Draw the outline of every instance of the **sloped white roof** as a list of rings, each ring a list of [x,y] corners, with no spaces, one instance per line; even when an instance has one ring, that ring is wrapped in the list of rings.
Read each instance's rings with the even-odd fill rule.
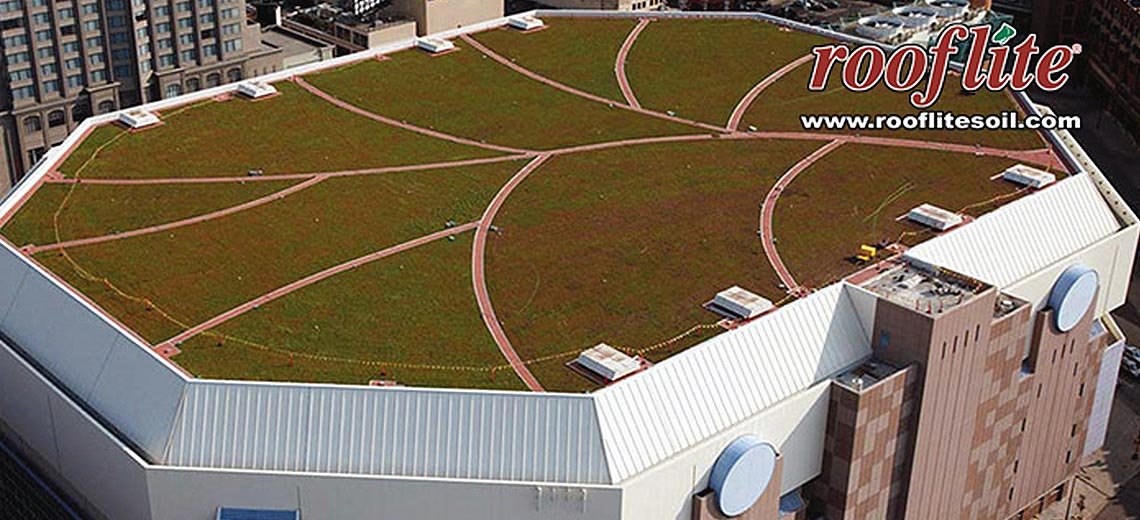
[[[668,359],[645,372],[594,393],[611,479],[619,482],[859,362],[871,354],[869,331],[864,329],[844,284],[835,284],[733,331],[729,331]]]
[[[924,263],[944,267],[1000,287],[1009,285],[1119,230],[1122,226],[1088,175],[1082,174],[1062,180],[1047,188],[1001,207],[956,230],[911,248],[905,256]]]
[[[493,392],[226,382],[196,382],[189,387],[171,439],[167,464],[183,466],[448,478],[603,484],[609,482],[593,402],[588,395]]]

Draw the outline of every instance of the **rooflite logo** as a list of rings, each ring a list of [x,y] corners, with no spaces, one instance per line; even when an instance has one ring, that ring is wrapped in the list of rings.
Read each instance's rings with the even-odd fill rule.
[[[934,46],[929,49],[913,44],[900,45],[889,55],[878,45],[866,45],[853,48],[839,44],[814,47],[815,62],[808,89],[814,91],[824,91],[835,64],[842,63],[842,78],[845,88],[855,92],[865,92],[882,83],[896,92],[912,92],[908,99],[916,109],[930,108],[941,96],[949,74],[951,56],[959,52],[958,43],[970,43],[968,58],[961,76],[961,87],[969,92],[984,88],[995,92],[1007,88],[1021,92],[1035,84],[1043,90],[1054,91],[1064,86],[1071,77],[1064,71],[1082,50],[1080,44],[1055,46],[1043,51],[1036,45],[1037,35],[1030,35],[1021,43],[1012,47],[1006,45],[1016,34],[1016,30],[1005,24],[994,33],[990,25],[970,26],[954,23],[943,30]],[[925,81],[924,90],[917,89]]]

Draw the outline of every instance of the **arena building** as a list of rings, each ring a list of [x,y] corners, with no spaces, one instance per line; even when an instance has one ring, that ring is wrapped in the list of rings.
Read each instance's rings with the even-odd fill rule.
[[[1124,304],[1140,228],[1135,217],[1069,133],[831,135],[788,131],[778,117],[827,103],[852,104],[850,94],[797,98],[806,52],[819,40],[853,38],[756,14],[708,15],[538,11],[522,32],[501,19],[394,45],[87,120],[0,204],[0,427],[95,518],[186,520],[221,518],[415,518],[526,519],[1027,518],[1066,493],[1077,468],[1102,446],[1124,341],[1109,312]],[[982,110],[1010,104],[1025,114],[1047,111],[1020,94],[981,93],[946,100]],[[957,210],[962,222],[944,231],[906,221],[907,210],[926,204]],[[1030,186],[1005,180],[1004,171],[1030,163],[1054,182]],[[748,64],[713,39],[765,45]],[[734,318],[701,307],[719,294],[744,304]],[[304,131],[321,124],[341,131],[333,149]],[[433,197],[452,188],[459,204],[421,214]],[[590,42],[570,55],[547,52],[538,42]],[[869,251],[865,266],[847,258],[859,245],[889,237]],[[678,60],[673,44],[710,53],[706,59]],[[600,379],[581,372],[594,362],[621,368]],[[263,119],[291,132],[264,132]]]

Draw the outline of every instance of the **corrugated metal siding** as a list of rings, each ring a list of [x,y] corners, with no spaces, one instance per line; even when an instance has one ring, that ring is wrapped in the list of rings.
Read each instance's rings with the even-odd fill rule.
[[[905,256],[930,264],[944,267],[1003,288],[1119,230],[1121,225],[1088,175],[1081,174],[1061,181],[1039,192],[1015,201],[981,217],[974,222],[910,249]]]
[[[574,395],[442,391],[356,387],[322,387],[214,382],[194,382],[189,389],[171,442],[168,464],[186,466],[424,477],[602,484],[610,483],[592,398]]]
[[[870,355],[870,339],[861,323],[844,284],[835,284],[736,330],[725,333],[662,362],[649,371],[594,393],[611,476],[615,482],[619,482],[693,445],[838,372]]]

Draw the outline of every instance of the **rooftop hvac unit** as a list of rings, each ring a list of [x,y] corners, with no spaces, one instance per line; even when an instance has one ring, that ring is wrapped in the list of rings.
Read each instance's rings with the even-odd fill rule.
[[[908,219],[940,231],[944,231],[963,223],[963,218],[957,214],[930,204],[923,204],[911,210],[907,215]]]
[[[760,315],[774,308],[773,303],[769,300],[753,293],[738,286],[733,286],[717,294],[710,305],[724,310],[740,319],[750,319]]]
[[[238,84],[237,91],[241,94],[252,99],[257,99],[273,95],[278,93],[277,89],[271,85],[267,83],[259,81],[245,81]]]
[[[603,378],[607,381],[614,381],[638,371],[641,367],[640,361],[604,343],[601,343],[582,352],[577,359],[578,364]]]
[[[138,129],[160,124],[161,122],[157,115],[151,112],[143,110],[135,110],[131,111],[121,112],[118,117],[118,121],[132,129]]]
[[[1055,175],[1023,164],[1019,164],[1005,170],[1002,175],[1003,179],[1013,182],[1017,184],[1037,189],[1045,187],[1054,183],[1056,179]]]
[[[439,38],[420,38],[416,40],[416,46],[421,49],[433,54],[437,54],[456,49],[455,45],[450,41]]]
[[[524,31],[531,31],[543,27],[545,22],[533,16],[516,16],[518,17],[513,17],[508,20],[508,24],[512,27]]]

